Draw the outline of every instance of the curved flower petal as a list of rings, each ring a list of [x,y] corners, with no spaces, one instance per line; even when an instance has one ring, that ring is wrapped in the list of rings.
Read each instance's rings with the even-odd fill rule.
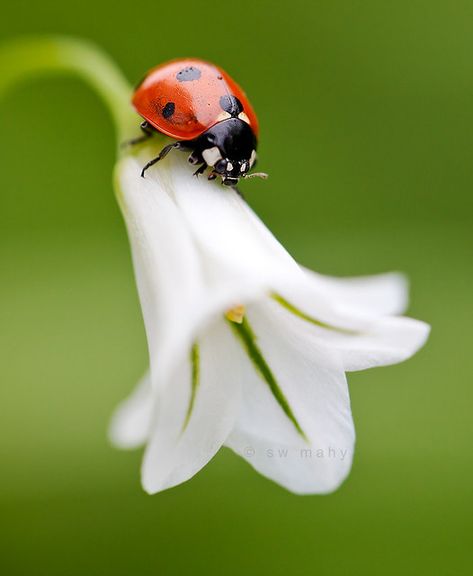
[[[233,190],[227,190],[203,179],[190,178],[189,168],[183,156],[176,153],[148,171],[145,180],[139,176],[144,157],[125,157],[119,163],[116,171],[118,195],[128,230],[137,282],[148,339],[153,387],[165,385],[178,360],[190,347],[197,332],[230,307],[262,297],[271,284],[270,278],[284,276],[288,268],[302,275],[302,271]],[[177,198],[188,208],[183,210]],[[147,148],[147,155],[155,152]],[[174,164],[169,170],[169,161]]]
[[[344,278],[327,276],[305,269],[306,275],[321,287],[326,289],[328,294],[336,301],[340,307],[344,307],[348,310],[371,315],[394,315],[401,314],[406,310],[408,302],[408,282],[406,276],[400,273],[388,273],[369,276]]]
[[[198,357],[183,359],[166,388],[154,392],[155,402],[151,437],[146,449],[142,470],[142,483],[147,492],[154,493],[186,481],[202,468],[214,455],[226,439],[234,424],[240,401],[242,353],[234,341],[228,328],[222,320],[207,329],[204,335],[198,339]]]
[[[139,176],[141,168],[140,162],[132,157],[126,157],[119,162],[116,168],[118,196],[127,227],[137,283],[148,340],[151,368],[157,373],[168,360],[165,350],[181,337],[181,333],[192,321],[204,292],[204,282],[196,249],[185,223],[167,191],[169,184],[166,171],[155,172],[153,179],[143,179]]]
[[[243,457],[259,472],[295,493],[325,493],[336,489],[348,474],[351,466],[355,438],[346,379],[337,355],[319,346],[315,338],[299,333],[281,311],[275,310],[269,305],[258,305],[248,307],[248,317],[256,338],[256,342],[300,427],[302,434],[277,402],[268,385],[257,371],[248,372],[243,384],[242,405],[235,427],[226,444]]]
[[[147,372],[138,383],[132,393],[123,401],[117,407],[112,417],[109,429],[109,436],[111,441],[116,447],[124,449],[133,449],[145,444],[148,439],[151,427],[153,410],[153,399],[150,374]]]
[[[356,371],[378,366],[384,366],[399,363],[408,359],[424,346],[430,331],[430,326],[424,322],[406,317],[385,317],[377,321],[374,321],[357,334],[353,335],[341,334],[335,335],[331,333],[326,342],[333,345],[341,354],[344,370],[349,371]]]
[[[269,287],[271,278],[287,274],[303,275],[301,268],[258,218],[248,205],[235,190],[208,183],[204,178],[190,179],[183,159],[176,155],[170,160],[173,183],[173,194],[177,205],[181,211],[197,244],[205,255],[223,272],[233,277],[250,278]]]
[[[275,297],[288,316],[292,316],[300,331],[315,336],[323,346],[339,351],[345,371],[363,370],[372,367],[399,363],[409,358],[424,345],[430,330],[429,324],[406,317],[379,315],[361,306],[358,310],[352,305],[348,306],[345,300],[338,298],[336,292],[329,294],[324,283],[316,274],[305,275],[304,281],[297,280],[281,284],[279,294]]]

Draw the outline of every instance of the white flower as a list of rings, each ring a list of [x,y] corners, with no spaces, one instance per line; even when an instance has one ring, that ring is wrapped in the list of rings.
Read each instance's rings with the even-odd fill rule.
[[[400,316],[406,305],[406,283],[402,276],[393,274],[343,280],[325,277],[301,268],[288,254],[235,191],[192,177],[182,155],[172,154],[147,173],[146,180],[139,177],[144,158],[151,155],[149,148],[143,157],[126,156],[116,168],[117,192],[127,226],[149,345],[150,373],[144,376],[134,393],[116,410],[111,427],[111,437],[117,446],[129,448],[146,443],[141,482],[150,494],[177,485],[195,475],[224,444],[248,460],[256,470],[295,493],[324,493],[336,489],[351,470],[355,437],[345,372],[400,362],[413,355],[425,342],[429,329],[425,323]]]
[[[406,287],[403,277],[395,274],[344,280],[324,277],[299,267],[235,191],[193,176],[182,155],[170,155],[140,178],[141,168],[157,152],[151,144],[121,158],[116,169],[116,190],[127,225],[148,340],[151,367],[130,398],[118,408],[111,424],[110,436],[118,446],[129,448],[147,443],[141,475],[144,487],[151,494],[187,480],[210,460],[222,445],[229,446],[263,474],[296,493],[319,493],[333,491],[350,471],[355,438],[345,372],[400,362],[411,356],[424,344],[430,328],[422,322],[399,316],[406,308]],[[130,105],[131,88],[109,58],[89,43],[61,36],[15,40],[0,47],[0,96],[23,78],[42,73],[72,73],[84,79],[103,98],[114,119],[119,142],[137,135],[138,120]]]

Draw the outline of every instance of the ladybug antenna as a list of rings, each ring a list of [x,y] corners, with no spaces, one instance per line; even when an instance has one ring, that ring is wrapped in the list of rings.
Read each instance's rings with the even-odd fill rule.
[[[246,179],[253,178],[257,177],[262,179],[266,179],[268,178],[268,174],[261,172],[255,172],[257,173],[252,173],[245,176]]]

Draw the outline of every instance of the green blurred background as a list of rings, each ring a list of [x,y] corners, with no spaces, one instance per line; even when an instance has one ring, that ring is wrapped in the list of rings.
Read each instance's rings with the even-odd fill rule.
[[[59,33],[91,38],[109,52],[133,83],[151,66],[176,56],[195,55],[220,63],[247,89],[261,121],[260,168],[271,173],[269,182],[250,181],[243,186],[250,203],[299,261],[324,273],[346,275],[377,273],[394,269],[407,271],[412,282],[411,314],[434,325],[429,345],[407,364],[349,375],[358,442],[352,475],[336,494],[322,497],[297,497],[261,478],[233,454],[225,450],[190,483],[153,497],[143,494],[139,482],[140,452],[117,452],[107,444],[106,427],[113,407],[129,392],[147,364],[146,345],[124,229],[113,195],[110,177],[114,159],[114,129],[101,102],[87,87],[70,78],[27,82],[1,102],[0,287],[0,571],[7,576],[132,576],[198,574],[353,575],[469,574],[473,560],[472,355],[473,5],[469,0],[326,1],[156,2],[22,0],[2,4],[0,40],[28,33]]]

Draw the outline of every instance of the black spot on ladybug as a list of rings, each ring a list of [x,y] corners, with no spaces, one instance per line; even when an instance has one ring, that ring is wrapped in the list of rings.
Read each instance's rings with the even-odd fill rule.
[[[183,69],[176,74],[176,79],[180,82],[191,81],[198,80],[201,76],[201,71],[197,67],[191,66]]]
[[[237,117],[243,110],[243,107],[239,99],[232,95],[225,95],[220,98],[220,105],[223,110],[228,113],[233,117]]]
[[[162,111],[162,116],[166,119],[170,118],[174,113],[175,111],[175,103],[173,102],[167,102]]]

